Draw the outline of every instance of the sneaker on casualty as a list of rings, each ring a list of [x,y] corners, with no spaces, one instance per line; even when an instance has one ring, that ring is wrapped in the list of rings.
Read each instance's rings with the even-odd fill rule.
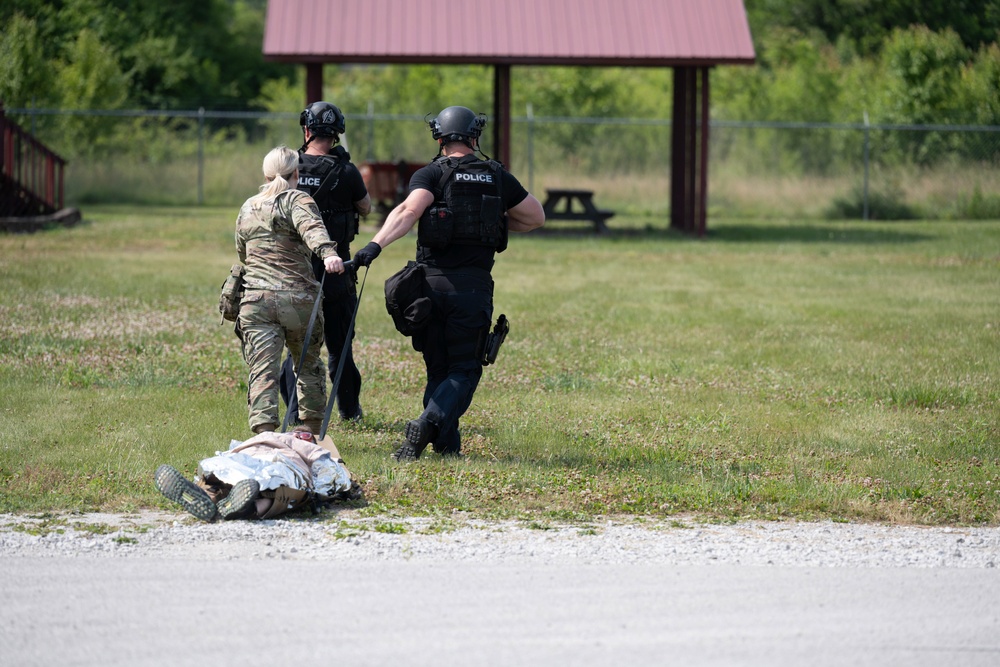
[[[255,502],[260,492],[259,483],[253,479],[243,479],[234,485],[227,496],[218,503],[218,510],[220,517],[224,520],[230,520],[248,518],[255,510]]]
[[[217,515],[217,507],[208,494],[193,482],[187,479],[176,469],[168,465],[160,465],[154,475],[156,488],[168,499],[179,504],[187,511],[197,518],[207,522],[213,522]]]

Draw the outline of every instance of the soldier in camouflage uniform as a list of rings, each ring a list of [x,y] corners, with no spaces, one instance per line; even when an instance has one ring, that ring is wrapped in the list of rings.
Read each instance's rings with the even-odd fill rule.
[[[344,273],[343,262],[327,232],[315,201],[308,195],[295,189],[299,156],[294,150],[281,146],[268,153],[263,162],[263,169],[267,182],[261,186],[261,192],[244,203],[237,219],[235,236],[238,255],[246,267],[245,289],[238,320],[242,334],[244,358],[249,367],[248,396],[250,429],[255,433],[278,430],[279,373],[282,353],[286,345],[296,365],[301,358],[303,346],[307,348],[304,366],[298,370],[297,389],[300,419],[314,433],[319,433],[325,412],[326,392],[325,366],[322,360],[323,322],[319,314],[309,341],[305,340],[307,326],[320,286],[313,273],[311,259],[313,253],[322,260],[327,273]]]

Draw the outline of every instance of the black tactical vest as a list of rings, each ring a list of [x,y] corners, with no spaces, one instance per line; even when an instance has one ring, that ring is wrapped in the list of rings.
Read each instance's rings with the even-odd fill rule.
[[[505,249],[507,237],[505,210],[502,195],[501,165],[493,160],[465,159],[457,160],[440,156],[433,161],[441,164],[443,172],[439,185],[441,194],[432,206],[422,215],[418,229],[418,243],[424,247],[438,249],[453,245],[468,245],[489,247],[501,252]]]
[[[349,159],[349,155],[340,147],[336,147],[341,149],[341,153],[321,156],[310,156],[307,161],[300,159],[298,189],[310,194],[316,202],[330,237],[341,247],[346,248],[357,233],[357,218],[352,202],[335,202],[332,193],[339,183],[345,164]]]

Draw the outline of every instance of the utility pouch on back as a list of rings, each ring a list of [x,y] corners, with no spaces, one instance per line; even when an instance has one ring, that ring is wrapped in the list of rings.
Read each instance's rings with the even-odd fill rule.
[[[482,241],[497,245],[501,237],[502,201],[499,197],[487,195],[483,195],[480,213],[482,226]]]
[[[245,267],[241,264],[233,264],[229,274],[222,286],[219,301],[219,309],[222,319],[234,322],[238,320],[241,302],[245,291],[244,284]]]
[[[484,366],[493,364],[496,360],[499,350],[502,345],[509,330],[509,322],[503,313],[498,318],[493,330],[487,335],[485,344],[481,361]]]

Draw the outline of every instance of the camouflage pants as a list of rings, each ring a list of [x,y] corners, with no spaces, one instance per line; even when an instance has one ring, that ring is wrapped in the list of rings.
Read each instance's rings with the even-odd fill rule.
[[[283,352],[287,346],[295,365],[299,364],[309,320],[316,297],[315,293],[248,290],[242,301],[239,318],[243,336],[243,356],[249,368],[248,391],[249,423],[251,430],[262,424],[279,424],[279,375]],[[321,310],[317,315],[303,366],[297,377],[297,392],[299,404],[299,418],[304,421],[324,419],[326,404],[326,374],[321,355],[323,342],[323,320]]]

